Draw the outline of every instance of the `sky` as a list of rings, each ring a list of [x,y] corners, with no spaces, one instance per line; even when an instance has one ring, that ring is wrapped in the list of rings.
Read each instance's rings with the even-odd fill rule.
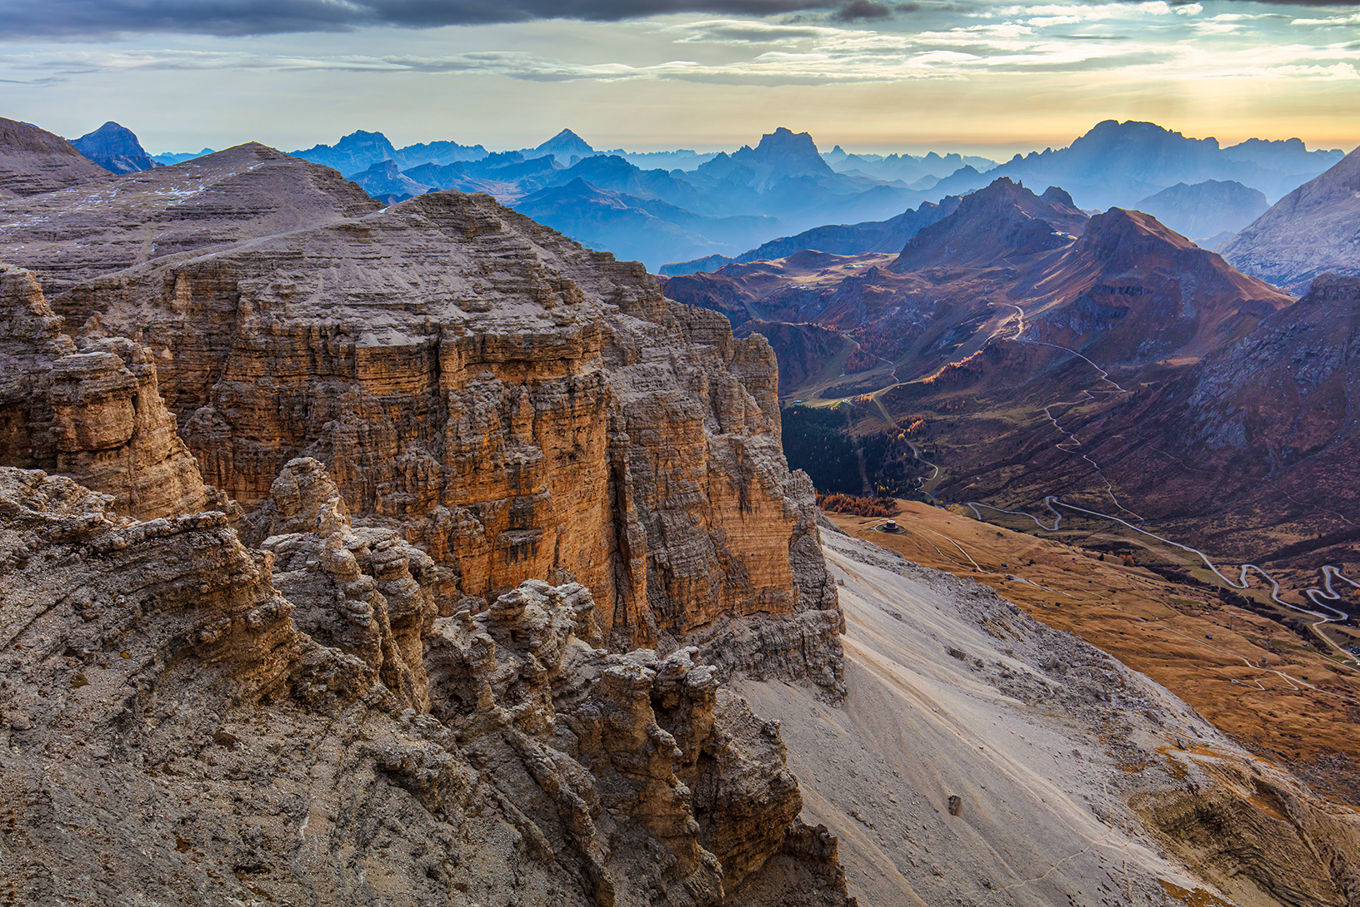
[[[288,151],[331,142],[356,129],[382,131],[398,145],[444,138],[497,150],[530,147],[569,127],[597,148],[731,150],[781,126],[810,133],[824,151],[839,143],[849,151],[959,151],[1003,159],[1016,152],[1064,146],[1102,119],[1148,120],[1196,138],[1215,136],[1225,145],[1248,138],[1303,138],[1311,147],[1352,149],[1360,144],[1360,6],[1218,0],[1012,3],[975,0],[386,0],[0,0],[0,113],[75,138],[112,119],[132,129],[151,152],[221,148],[253,139]]]

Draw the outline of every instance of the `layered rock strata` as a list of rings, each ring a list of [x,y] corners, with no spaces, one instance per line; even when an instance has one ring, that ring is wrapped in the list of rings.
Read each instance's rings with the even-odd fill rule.
[[[614,655],[603,649],[590,591],[578,584],[524,583],[481,612],[433,618],[431,572],[412,548],[349,526],[343,503],[317,464],[300,460],[276,484],[274,502],[282,507],[264,553],[246,550],[221,513],[132,522],[109,510],[109,497],[39,471],[0,468],[0,802],[0,896],[12,903],[384,904],[721,905],[847,905],[833,839],[796,821],[801,801],[774,724],[758,720],[687,647],[662,658],[649,649]],[[429,676],[411,669],[403,642],[420,637]],[[372,634],[338,630],[335,616]]]
[[[76,186],[103,183],[112,176],[108,171],[86,158],[66,140],[32,125],[0,117],[0,200],[17,197],[28,197]]]
[[[62,331],[62,321],[47,305],[32,273],[0,265],[0,360],[5,366],[0,376],[0,465],[53,470],[113,496],[117,512],[145,519],[205,510],[210,499],[191,453],[176,433],[176,421],[159,395],[156,367],[148,351],[133,341],[117,337],[92,339],[80,349]]]
[[[107,272],[54,297],[54,308],[83,329],[83,339],[124,336],[150,347],[160,370],[160,388],[207,480],[251,508],[261,505],[283,465],[300,454],[323,459],[360,523],[390,527],[434,558],[445,616],[463,599],[475,611],[527,578],[581,582],[599,603],[603,638],[615,650],[696,642],[721,669],[813,680],[832,691],[839,687],[839,613],[817,539],[811,484],[788,471],[780,448],[774,355],[759,336],[735,340],[725,318],[669,302],[645,270],[587,250],[483,197],[441,193],[319,227],[267,237],[196,257],[172,256],[129,268],[115,255]],[[44,280],[52,246],[35,260]]]

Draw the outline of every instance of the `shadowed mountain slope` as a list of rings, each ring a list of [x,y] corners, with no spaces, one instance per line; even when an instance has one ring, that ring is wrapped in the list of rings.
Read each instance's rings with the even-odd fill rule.
[[[1197,241],[1226,233],[1235,233],[1256,219],[1269,208],[1266,198],[1260,191],[1233,181],[1212,180],[1192,185],[1181,183],[1143,199],[1130,207],[1149,214],[1170,228]]]

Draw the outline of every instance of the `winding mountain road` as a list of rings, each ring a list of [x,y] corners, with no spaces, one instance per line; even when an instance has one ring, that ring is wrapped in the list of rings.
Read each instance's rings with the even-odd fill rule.
[[[982,520],[978,507],[1032,519],[1042,531],[1056,532],[1063,517],[1054,504],[1083,514],[1116,522],[1135,532],[1195,555],[1225,584],[1235,589],[1244,590],[1250,588],[1249,573],[1253,571],[1271,584],[1271,600],[1285,608],[1317,619],[1311,626],[1315,635],[1348,665],[1352,663],[1353,657],[1318,629],[1324,624],[1349,620],[1348,614],[1325,603],[1340,600],[1342,596],[1332,587],[1334,578],[1360,590],[1360,584],[1348,578],[1334,565],[1322,565],[1323,589],[1309,588],[1304,592],[1314,606],[1323,610],[1317,611],[1287,602],[1280,597],[1280,583],[1267,571],[1256,564],[1243,564],[1237,581],[1225,574],[1200,550],[1153,533],[1118,516],[1103,513],[1063,502],[1054,495],[1044,497],[1044,506],[1054,517],[1052,526],[1046,526],[1039,518],[1024,512],[1010,511],[975,501],[965,502],[976,518]],[[1020,306],[1007,302],[1017,313],[992,336],[997,336],[1013,327],[1014,333],[1007,338],[1019,343],[1048,346],[1071,353],[1095,369],[1101,382],[1109,384],[1113,389],[1082,389],[1082,396],[1073,401],[1058,401],[1042,407],[1046,417],[1068,440],[1056,443],[1056,449],[1080,456],[1090,464],[1105,485],[1109,496],[1118,510],[1142,522],[1144,518],[1120,504],[1112,484],[1093,458],[1077,449],[1082,445],[1074,433],[1063,427],[1050,410],[1056,406],[1072,407],[1085,399],[1094,401],[1096,393],[1127,393],[1126,389],[1113,380],[1105,369],[1079,352],[1056,344],[1024,338],[1025,314]]]
[[[1238,580],[1224,574],[1201,550],[1158,535],[1119,517],[1064,502],[1051,494],[1044,498],[1043,504],[1054,516],[1053,526],[1047,526],[1034,515],[1021,511],[1012,511],[975,501],[966,502],[977,520],[985,521],[978,508],[1032,519],[1042,531],[1057,532],[1063,517],[1055,505],[1089,516],[1109,520],[1162,543],[1196,555],[1204,565],[1229,587],[1246,591],[1250,586],[1249,575],[1252,571],[1271,584],[1271,599],[1282,607],[1317,619],[1311,626],[1315,633],[1334,653],[1349,664],[1354,658],[1317,628],[1327,623],[1341,622],[1350,619],[1347,613],[1324,603],[1323,599],[1336,602],[1342,597],[1333,587],[1333,578],[1360,590],[1360,584],[1344,575],[1338,567],[1331,565],[1322,566],[1323,589],[1309,588],[1304,592],[1316,606],[1330,612],[1332,616],[1291,603],[1280,598],[1280,583],[1261,566],[1249,563],[1242,565]]]

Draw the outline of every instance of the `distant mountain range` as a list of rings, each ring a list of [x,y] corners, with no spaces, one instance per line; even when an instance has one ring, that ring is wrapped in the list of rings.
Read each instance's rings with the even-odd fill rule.
[[[952,196],[962,196],[1005,176],[1026,184],[1063,186],[1079,208],[1100,210],[1115,205],[1148,212],[1207,245],[1223,243],[1262,212],[1268,202],[1329,168],[1343,156],[1340,151],[1309,151],[1300,140],[1251,140],[1223,149],[1214,139],[1193,139],[1149,123],[1105,121],[1064,149],[1040,151],[999,164],[982,157],[932,153],[923,156],[851,154],[839,146],[822,155],[810,135],[782,128],[731,153],[597,151],[572,130],[564,130],[537,147],[492,155],[482,146],[447,142],[396,148],[380,133],[355,132],[333,146],[320,145],[294,154],[338,169],[377,198],[390,202],[434,190],[486,191],[514,207],[534,195],[534,216],[580,240],[626,256],[638,255],[649,268],[675,274],[792,253],[791,243],[840,255],[871,251],[882,238],[878,225]],[[658,216],[638,203],[660,201],[685,211],[667,210],[664,229],[649,219]],[[599,192],[542,193],[580,180]],[[730,229],[733,218],[758,218],[752,232]],[[651,223],[648,240],[635,235],[639,223]],[[745,249],[733,243],[746,234],[756,241]]]
[[[941,156],[935,151],[919,157],[908,155],[849,154],[838,145],[822,156],[838,172],[863,175],[890,181],[901,181],[908,189],[929,190],[940,180],[968,166],[980,172],[990,170],[997,166],[996,161],[976,156],[964,156],[954,153]]]
[[[1224,149],[1214,138],[1192,139],[1150,123],[1108,121],[1103,122],[1065,148],[1018,155],[985,174],[989,179],[1004,175],[1036,185],[1062,185],[1083,208],[1106,208],[1118,205],[1131,206],[1141,199],[1178,183],[1194,184],[1210,180],[1234,180],[1263,192],[1270,199],[1276,199],[1341,160],[1342,151],[1308,151],[1298,139],[1279,142],[1252,140]]]
[[[291,152],[293,156],[334,168],[350,179],[376,164],[393,160],[400,170],[428,163],[442,164],[467,160],[478,160],[487,156],[487,150],[480,145],[465,146],[449,140],[408,146],[398,149],[380,132],[368,132],[360,130],[345,136],[333,146],[320,144],[308,149]]]
[[[191,160],[214,153],[214,149],[206,146],[198,152],[166,152],[152,155],[153,160],[163,165],[169,166]]]
[[[1267,204],[1340,162],[1341,151],[1309,151],[1300,140],[1272,141],[1254,139],[1223,149],[1215,139],[1192,139],[1150,123],[1104,121],[1066,148],[1018,155],[1001,165],[977,156],[852,154],[837,146],[823,155],[810,135],[781,128],[731,153],[598,151],[568,128],[534,148],[494,153],[482,145],[440,141],[397,147],[380,132],[356,131],[334,143],[292,152],[295,156],[336,169],[386,204],[434,191],[486,192],[589,245],[641,260],[650,268],[676,274],[796,253],[794,246],[840,254],[866,253],[907,240],[930,221],[923,214],[1004,177],[1033,186],[1062,186],[1076,207],[1090,211],[1115,206],[1144,211],[1207,246],[1220,247],[1265,211]],[[203,153],[148,156],[131,132],[112,122],[75,142],[89,159],[114,172],[127,172],[190,159]]]
[[[959,206],[960,197],[948,196],[939,203],[924,202],[919,207],[885,221],[846,225],[832,225],[817,227],[793,236],[777,238],[735,258],[716,255],[681,263],[664,265],[660,270],[662,275],[673,276],[714,270],[729,264],[784,258],[805,250],[813,250],[840,255],[898,251],[923,228],[949,215]]]
[[[660,199],[640,197],[598,188],[578,177],[566,185],[547,188],[522,198],[514,204],[516,210],[589,246],[613,251],[617,257],[629,260],[656,261],[679,251],[699,255],[710,253],[716,248],[742,247],[769,233],[775,220],[769,217],[751,216],[710,217],[697,214]]]

